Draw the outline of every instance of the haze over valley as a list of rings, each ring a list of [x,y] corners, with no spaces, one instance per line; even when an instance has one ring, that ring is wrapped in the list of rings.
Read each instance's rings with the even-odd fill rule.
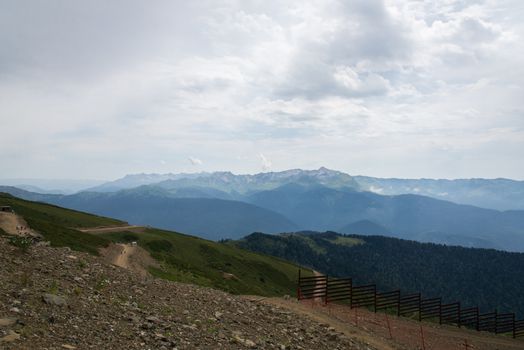
[[[351,175],[325,168],[314,170],[293,170],[245,175],[235,175],[230,172],[179,174],[138,174],[107,182],[71,195],[44,194],[4,186],[0,190],[26,199],[42,201],[74,209],[116,218],[138,225],[146,225],[193,234],[204,238],[216,240],[231,238],[237,239],[253,232],[279,233],[305,230],[388,236],[425,242],[524,252],[524,212],[522,208],[524,182],[505,179],[433,180],[382,179]]]

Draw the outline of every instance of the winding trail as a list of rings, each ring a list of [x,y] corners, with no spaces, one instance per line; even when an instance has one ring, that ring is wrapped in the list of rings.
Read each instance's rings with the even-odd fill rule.
[[[130,268],[130,258],[134,253],[135,255],[136,249],[138,247],[128,244],[117,244],[117,246],[121,248],[121,253],[117,255],[116,255],[112,262],[112,264],[128,269]]]

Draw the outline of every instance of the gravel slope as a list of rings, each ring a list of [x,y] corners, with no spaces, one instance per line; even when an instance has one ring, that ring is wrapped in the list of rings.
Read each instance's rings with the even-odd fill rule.
[[[82,253],[73,252],[66,248],[51,248],[42,244],[30,247],[26,253],[8,243],[7,238],[0,236],[0,348],[5,349],[247,349],[373,349],[368,345],[351,339],[320,323],[278,307],[260,303],[212,289],[155,279],[145,279],[138,274],[106,263],[99,258]]]

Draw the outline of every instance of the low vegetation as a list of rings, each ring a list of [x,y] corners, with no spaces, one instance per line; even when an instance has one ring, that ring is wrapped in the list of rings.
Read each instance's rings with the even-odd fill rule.
[[[237,294],[276,295],[291,294],[295,292],[298,266],[277,258],[262,255],[238,248],[229,244],[218,243],[174,232],[148,228],[142,233],[121,232],[105,234],[103,236],[116,242],[127,243],[135,240],[138,245],[146,249],[157,261],[161,262],[161,268],[151,268],[150,272],[154,275],[166,279],[191,283],[222,289]],[[312,271],[307,269],[302,272],[311,275]]]
[[[8,194],[0,193],[0,205],[10,205],[15,212],[23,217],[31,228],[42,234],[45,240],[50,242],[51,246],[67,246],[75,250],[88,252],[92,254],[98,254],[98,249],[102,247],[106,246],[111,242],[104,238],[84,233],[73,228],[95,227],[100,226],[120,225],[124,223],[118,220],[92,215],[47,204],[22,200]]]
[[[222,244],[183,234],[146,227],[141,233],[126,231],[111,233],[93,234],[82,232],[73,228],[81,228],[124,225],[122,221],[88,214],[51,205],[19,199],[7,194],[0,194],[0,204],[10,206],[25,219],[30,227],[43,235],[45,240],[50,242],[52,246],[67,246],[74,250],[97,254],[99,250],[112,242],[127,243],[136,242],[150,253],[159,263],[159,267],[150,268],[150,273],[161,278],[217,288],[237,294],[280,295],[291,294],[295,291],[298,266],[280,259],[255,253],[227,244]],[[311,274],[311,270],[303,272]]]

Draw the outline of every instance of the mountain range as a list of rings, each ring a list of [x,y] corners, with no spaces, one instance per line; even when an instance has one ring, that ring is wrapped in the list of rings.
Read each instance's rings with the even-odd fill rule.
[[[321,168],[317,170],[292,170],[251,175],[235,175],[229,172],[185,174],[144,174],[132,175],[71,195],[40,194],[12,187],[4,187],[0,190],[25,199],[40,201],[101,215],[111,216],[134,224],[149,225],[171,230],[177,230],[216,240],[228,238],[236,239],[253,232],[279,233],[303,230],[332,231],[370,235],[376,234],[427,242],[524,252],[524,210],[498,210],[457,203],[419,194],[403,194],[387,195],[381,192],[411,190],[418,193],[435,193],[440,188],[448,188],[448,198],[460,197],[461,193],[477,198],[487,198],[489,193],[497,193],[496,200],[510,207],[519,207],[518,192],[523,191],[523,182],[510,180],[395,180],[354,177],[341,172]],[[398,185],[386,186],[389,180]]]

